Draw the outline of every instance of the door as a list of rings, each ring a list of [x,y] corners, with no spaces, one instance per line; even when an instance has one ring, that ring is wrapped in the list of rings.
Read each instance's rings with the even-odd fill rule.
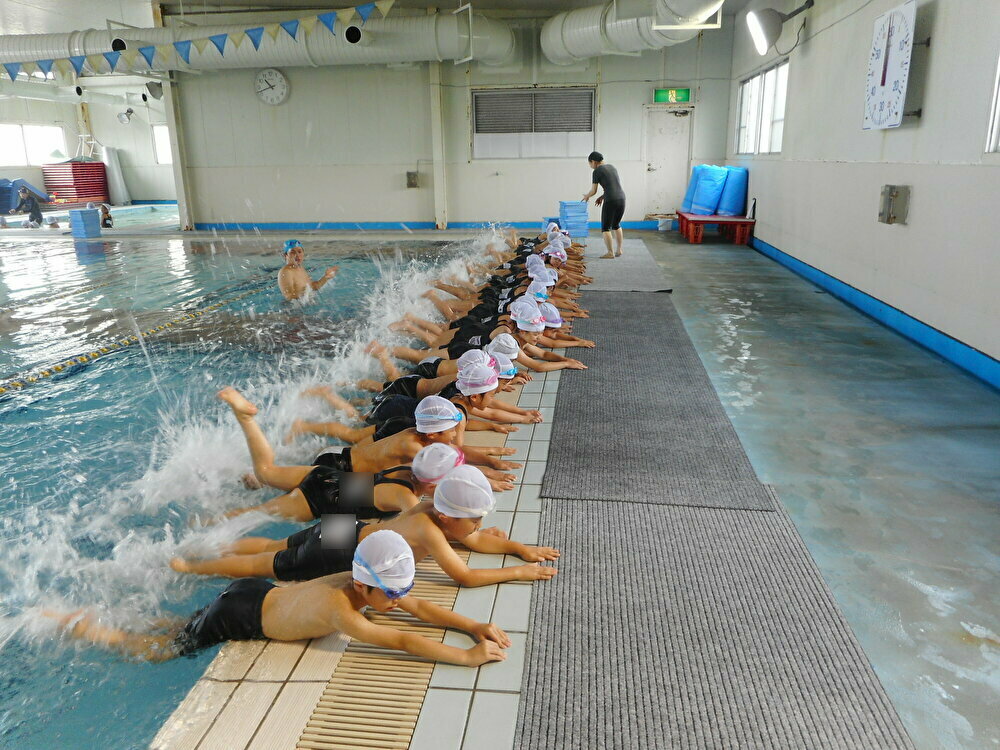
[[[692,109],[663,108],[647,108],[646,135],[646,214],[671,214],[680,208],[687,186],[689,166],[689,138]]]

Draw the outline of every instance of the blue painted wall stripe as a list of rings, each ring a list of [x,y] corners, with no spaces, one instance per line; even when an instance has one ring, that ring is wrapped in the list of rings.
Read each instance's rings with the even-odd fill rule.
[[[156,199],[152,200],[131,200],[132,205],[177,205],[177,200],[165,200]]]
[[[888,304],[808,264],[793,257],[755,236],[751,241],[751,246],[757,251],[783,265],[812,283],[891,329],[940,356],[995,388],[1000,389],[1000,361],[972,347]]]
[[[344,230],[351,231],[368,230],[405,231],[405,229],[416,230],[435,230],[434,222],[419,221],[405,222],[250,222],[239,222],[195,223],[195,229],[203,231],[297,231],[320,230]],[[499,222],[449,222],[449,229],[476,229],[483,228],[496,224],[502,226],[542,230],[541,220],[531,221]],[[646,230],[658,230],[658,222],[654,220],[648,221],[622,221],[623,229]],[[600,222],[591,222],[588,226],[592,229],[600,229]],[[141,203],[156,203],[153,201],[145,201]]]

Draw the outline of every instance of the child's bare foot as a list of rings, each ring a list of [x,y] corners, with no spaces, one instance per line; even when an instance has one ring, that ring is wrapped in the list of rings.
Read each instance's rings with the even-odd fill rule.
[[[258,413],[258,409],[234,388],[230,386],[223,389],[218,392],[217,397],[221,400],[229,404],[238,420],[251,419]]]
[[[253,472],[245,473],[241,478],[241,481],[244,487],[251,490],[257,490],[262,489],[264,485]]]
[[[320,385],[305,389],[301,393],[302,396],[307,396],[324,397],[329,394],[333,394],[332,388],[327,385]]]
[[[365,353],[376,356],[381,356],[387,354],[386,347],[377,341],[373,340],[365,348]]]
[[[295,419],[292,424],[291,427],[283,440],[283,445],[289,445],[294,442],[297,437],[303,434],[303,420]]]
[[[404,332],[408,330],[408,322],[404,320],[400,320],[390,324],[388,327],[389,330],[395,332]]]
[[[39,612],[42,616],[55,621],[60,628],[65,629],[76,620],[81,619],[85,614],[85,610],[81,609],[69,612],[64,612],[47,609],[43,609]]]
[[[191,570],[189,563],[181,557],[175,557],[170,560],[169,565],[174,571],[181,573],[189,573]]]

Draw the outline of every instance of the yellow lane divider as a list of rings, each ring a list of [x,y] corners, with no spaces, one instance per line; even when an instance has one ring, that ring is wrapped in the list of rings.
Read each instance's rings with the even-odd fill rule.
[[[77,365],[81,365],[125,348],[139,342],[141,338],[151,337],[185,322],[199,318],[224,306],[261,292],[263,289],[256,289],[230,298],[193,312],[181,315],[165,323],[146,330],[139,335],[129,335],[97,347],[93,350],[69,358],[59,363],[33,371],[21,377],[14,376],[0,381],[0,395],[19,390],[70,369]]]

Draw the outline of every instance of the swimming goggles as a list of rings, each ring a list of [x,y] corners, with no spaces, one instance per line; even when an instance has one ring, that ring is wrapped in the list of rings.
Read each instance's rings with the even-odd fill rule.
[[[356,551],[353,562],[364,568],[372,577],[376,583],[377,587],[384,592],[387,597],[392,600],[397,600],[407,595],[412,589],[414,585],[414,581],[402,589],[393,589],[384,584],[377,574]]]
[[[433,414],[427,413],[415,412],[414,417],[417,419],[445,421],[454,421],[458,423],[464,419],[460,411],[454,414],[446,415]]]
[[[518,371],[519,370],[515,367],[510,368],[510,369],[502,371],[498,373],[498,377],[502,379],[511,379],[517,375]]]
[[[530,325],[537,325],[542,324],[546,321],[544,317],[539,316],[534,318],[528,319],[518,318],[514,318],[514,322],[518,323]]]

